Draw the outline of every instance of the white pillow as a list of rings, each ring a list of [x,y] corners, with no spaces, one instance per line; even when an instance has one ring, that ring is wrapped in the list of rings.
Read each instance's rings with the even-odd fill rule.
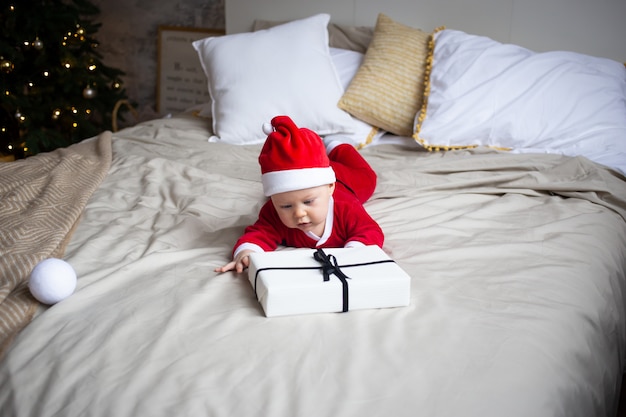
[[[509,148],[519,152],[543,152],[585,156],[595,161],[626,172],[626,70],[622,64],[612,60],[563,51],[537,53],[515,45],[500,43],[488,38],[453,30],[444,30],[436,33],[429,94],[421,113],[417,115],[414,137],[419,143],[431,149],[446,149],[462,146],[485,146]]]
[[[345,91],[357,72],[363,61],[364,54],[356,51],[330,47],[330,54],[342,87],[342,92]],[[343,133],[327,135],[327,142],[337,140],[342,142],[351,143],[357,147],[362,148],[370,144],[374,143],[387,132],[383,130],[351,116],[353,120],[354,133],[350,134]]]
[[[208,80],[208,87],[212,102],[213,133],[222,141],[234,144],[262,143],[266,137],[261,126],[277,115],[289,115],[298,126],[309,128],[321,135],[342,132],[353,133],[353,121],[347,113],[337,107],[337,103],[342,94],[342,89],[329,54],[327,26],[330,18],[329,14],[319,14],[311,17],[294,21],[268,29],[254,32],[207,38],[193,42]]]

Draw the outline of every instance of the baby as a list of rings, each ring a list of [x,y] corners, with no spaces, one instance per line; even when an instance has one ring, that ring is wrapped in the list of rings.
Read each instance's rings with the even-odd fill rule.
[[[351,144],[331,143],[326,150],[322,139],[314,132],[305,128],[298,128],[288,116],[275,116],[271,122],[271,128],[263,126],[268,136],[259,156],[264,194],[270,199],[261,208],[258,219],[254,224],[247,227],[236,243],[233,252],[233,260],[224,266],[215,269],[216,273],[235,270],[241,273],[249,264],[249,254],[253,252],[273,251],[280,245],[302,248],[324,248],[353,247],[365,245],[383,245],[384,236],[380,227],[365,210],[362,204],[370,198],[376,187],[376,174],[355,148]]]

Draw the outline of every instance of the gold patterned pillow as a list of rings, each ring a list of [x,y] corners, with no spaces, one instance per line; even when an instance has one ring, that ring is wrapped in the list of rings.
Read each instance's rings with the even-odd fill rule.
[[[412,136],[415,116],[421,107],[423,99],[424,81],[424,74],[430,34],[396,22],[384,14],[379,14],[371,43],[368,48],[362,65],[338,103],[339,107],[361,120],[397,135]]]

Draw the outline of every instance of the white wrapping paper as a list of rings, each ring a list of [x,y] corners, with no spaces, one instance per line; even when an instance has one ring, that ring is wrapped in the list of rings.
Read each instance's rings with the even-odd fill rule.
[[[410,278],[379,246],[367,246],[358,248],[323,249],[324,255],[332,255],[341,272],[328,274],[328,281],[324,280],[322,263],[314,258],[315,249],[303,249],[258,253],[253,253],[250,258],[249,279],[258,299],[262,306],[267,317],[299,314],[347,311],[361,309],[409,306],[410,288]],[[341,273],[349,278],[344,280],[340,279]]]

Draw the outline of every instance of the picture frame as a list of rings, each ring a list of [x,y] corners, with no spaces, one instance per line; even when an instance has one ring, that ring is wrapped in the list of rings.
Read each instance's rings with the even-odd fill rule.
[[[157,87],[157,98],[156,111],[163,116],[170,114],[179,113],[195,105],[210,102],[210,96],[208,91],[207,80],[196,52],[192,45],[193,41],[212,36],[220,36],[225,34],[224,29],[215,29],[175,26],[158,26]]]

